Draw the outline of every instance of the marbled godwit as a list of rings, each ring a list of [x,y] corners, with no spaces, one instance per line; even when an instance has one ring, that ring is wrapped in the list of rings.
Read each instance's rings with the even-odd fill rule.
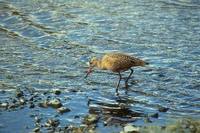
[[[131,71],[128,77],[125,81],[125,85],[127,89],[128,85],[128,81],[133,73],[133,71],[132,67],[139,66],[144,66],[149,63],[142,60],[125,54],[119,53],[108,53],[103,56],[102,59],[92,58],[88,65],[90,65],[86,75],[85,78],[91,73],[93,68],[96,67],[103,70],[112,70],[110,71],[118,73],[119,77],[119,78],[116,89],[116,95],[118,95],[118,90],[120,82],[122,78],[121,73],[122,72],[129,70],[131,70]]]

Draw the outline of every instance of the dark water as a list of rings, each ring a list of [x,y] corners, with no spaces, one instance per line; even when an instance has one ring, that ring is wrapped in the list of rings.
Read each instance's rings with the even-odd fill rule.
[[[103,1],[99,0],[95,1],[67,0],[46,1],[38,0],[30,1],[24,0],[18,1],[12,0],[0,0],[0,91],[4,90],[10,93],[0,93],[1,102],[6,101],[16,88],[30,88],[40,92],[47,90],[60,89],[64,92],[60,97],[64,105],[70,108],[70,112],[57,116],[56,110],[37,108],[33,109],[25,108],[10,112],[4,111],[0,111],[0,132],[24,132],[31,131],[34,127],[33,120],[29,115],[39,113],[45,118],[50,118],[55,116],[60,119],[63,125],[69,124],[76,125],[81,124],[82,118],[90,112],[101,110],[105,107],[110,107],[122,103],[128,106],[130,111],[145,114],[156,113],[159,105],[170,109],[165,113],[159,113],[159,119],[152,120],[154,125],[161,125],[167,123],[168,120],[175,118],[189,117],[200,118],[200,26],[200,2],[197,0],[154,0],[150,1],[142,0],[129,0]],[[118,77],[114,74],[107,71],[96,70],[87,80],[83,79],[87,66],[86,62],[93,56],[99,57],[105,52],[119,51],[130,54],[148,61],[150,65],[144,68],[136,68],[134,72],[134,77],[131,79],[128,94],[125,94],[123,89],[120,90],[120,100],[114,96],[116,82]],[[108,131],[120,131],[121,127],[114,124],[109,126],[104,127],[102,123],[108,114],[98,113],[102,118],[98,125],[97,132]],[[135,125],[143,125],[144,121],[141,119],[133,122]],[[90,106],[86,105],[91,98]],[[119,85],[122,88],[124,84]]]

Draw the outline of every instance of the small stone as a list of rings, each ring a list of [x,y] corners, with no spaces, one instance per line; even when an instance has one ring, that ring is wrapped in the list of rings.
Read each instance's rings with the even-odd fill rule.
[[[17,89],[16,92],[16,97],[18,97],[18,98],[23,96],[24,94],[22,93],[24,92],[19,89]]]
[[[57,112],[62,113],[63,113],[71,111],[69,108],[63,107],[59,107],[61,108],[57,108]]]
[[[139,133],[139,127],[135,127],[129,124],[124,127],[124,132],[127,133],[134,133],[132,132],[136,133]]]
[[[34,127],[33,132],[40,132],[40,128],[38,127],[36,128],[35,129]]]
[[[93,124],[97,122],[99,118],[98,115],[92,114],[90,114],[86,116],[85,117],[83,121],[83,123],[89,125]]]
[[[60,108],[62,105],[59,99],[54,99],[48,102],[49,107],[50,106],[54,108]]]
[[[59,89],[55,89],[57,90],[54,90],[54,94],[59,95],[61,94],[61,91]]]
[[[19,101],[20,104],[23,105],[25,104],[25,99],[24,98],[20,98]]]
[[[166,112],[170,109],[168,108],[164,107],[160,107],[158,108],[159,112]]]

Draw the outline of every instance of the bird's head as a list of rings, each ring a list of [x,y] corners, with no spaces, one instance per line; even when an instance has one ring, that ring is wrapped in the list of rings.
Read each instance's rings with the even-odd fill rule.
[[[85,77],[86,79],[87,77],[90,73],[91,73],[93,68],[97,66],[98,60],[96,57],[93,57],[89,62],[89,70],[88,68],[87,73]]]

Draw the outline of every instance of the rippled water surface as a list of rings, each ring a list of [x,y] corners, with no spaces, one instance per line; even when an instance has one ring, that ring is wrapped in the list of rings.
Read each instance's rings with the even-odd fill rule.
[[[32,118],[29,116],[31,113],[36,114],[40,112],[46,119],[55,116],[60,119],[63,125],[69,124],[76,125],[81,124],[82,118],[87,114],[93,112],[98,113],[101,118],[96,131],[120,131],[121,126],[116,126],[119,121],[124,121],[138,125],[143,125],[144,122],[142,118],[135,121],[129,119],[130,112],[136,112],[144,115],[157,112],[159,106],[170,108],[166,113],[159,112],[159,119],[153,119],[151,124],[162,125],[172,118],[183,117],[191,117],[200,118],[200,8],[200,2],[197,0],[157,0],[150,1],[142,0],[120,0],[110,1],[98,0],[94,1],[68,0],[45,1],[39,0],[23,0],[19,1],[11,0],[0,0],[0,92],[0,101],[3,102],[9,99],[9,93],[12,97],[12,92],[17,88],[25,89],[28,88],[40,92],[47,90],[59,89],[63,92],[59,97],[65,106],[69,107],[71,111],[62,115],[57,115],[55,110],[39,108],[30,109],[27,107],[10,112],[1,110],[0,115],[0,131],[5,132],[11,132],[11,127],[17,132],[24,132],[31,131],[34,126]],[[118,76],[108,71],[97,70],[90,75],[88,79],[84,79],[85,72],[88,66],[86,62],[93,56],[101,57],[105,52],[119,51],[130,54],[150,62],[150,66],[134,69],[134,74],[129,83],[130,86],[127,94],[125,94],[123,81],[120,86],[120,98],[115,97],[115,88]],[[127,105],[129,112],[119,116],[115,116],[110,113],[102,113],[103,109],[122,104]],[[109,126],[103,126],[103,121],[109,116],[117,119]],[[125,72],[123,76],[128,75],[129,72]]]

